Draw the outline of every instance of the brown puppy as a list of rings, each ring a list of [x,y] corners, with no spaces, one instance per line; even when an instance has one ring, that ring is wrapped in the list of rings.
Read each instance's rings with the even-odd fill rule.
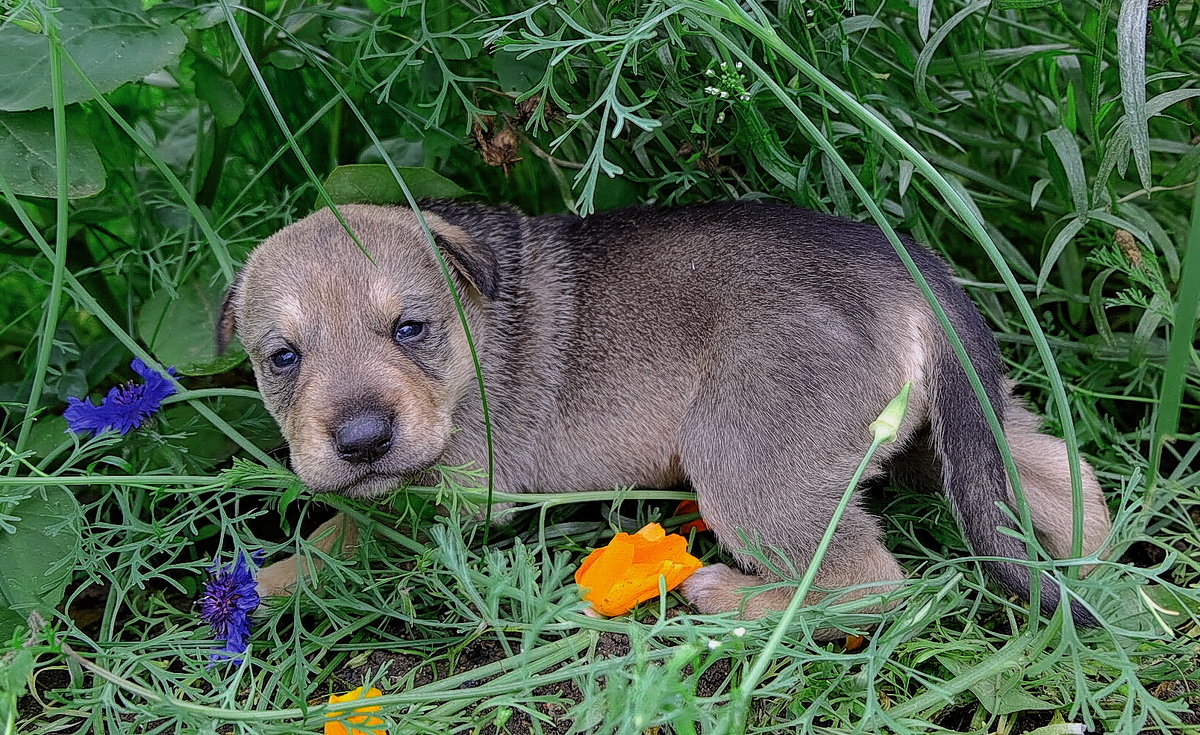
[[[882,233],[872,226],[784,206],[746,202],[674,209],[629,209],[581,218],[566,216],[526,217],[514,211],[451,202],[427,202],[423,214],[455,277],[479,351],[494,427],[495,489],[503,491],[571,491],[691,483],[705,519],[748,575],[721,564],[705,567],[684,584],[684,595],[703,613],[738,610],[751,617],[787,604],[791,591],[779,588],[747,599],[742,588],[778,578],[769,567],[804,570],[871,438],[868,426],[907,381],[914,387],[899,440],[878,453],[871,470],[938,476],[974,552],[986,556],[1026,559],[1025,544],[997,530],[1014,527],[1001,505],[1014,502],[999,451],[965,373],[927,304]],[[342,206],[343,216],[372,257],[368,259],[329,210],[317,212],[269,238],[253,252],[227,299],[218,334],[223,346],[238,332],[251,358],[266,405],[283,429],[296,473],[315,491],[372,497],[429,474],[435,464],[487,466],[482,414],[469,348],[443,275],[414,213],[404,207]],[[1041,542],[1056,557],[1071,553],[1072,504],[1065,445],[1038,432],[1038,419],[1009,396],[995,339],[942,260],[910,242],[906,247],[952,320],[1004,425]],[[865,584],[847,597],[880,591],[904,577],[873,517],[855,503],[845,514],[816,580],[823,591]],[[1084,553],[1101,548],[1110,518],[1091,468],[1083,466]],[[1022,564],[995,560],[986,566],[1006,590],[1027,596],[1031,575]],[[264,591],[279,592],[295,580],[295,564],[264,569]],[[1057,607],[1059,592],[1047,581],[1042,597],[1045,611]],[[767,566],[746,551],[748,544],[775,561]],[[1082,607],[1075,607],[1076,621],[1093,620]]]

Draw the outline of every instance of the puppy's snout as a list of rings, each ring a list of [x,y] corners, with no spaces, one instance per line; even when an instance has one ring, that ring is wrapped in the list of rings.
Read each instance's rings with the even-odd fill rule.
[[[393,442],[392,438],[393,422],[391,417],[375,413],[363,413],[350,418],[337,427],[333,433],[334,444],[340,457],[349,463],[358,464],[373,462],[384,456],[390,449]]]

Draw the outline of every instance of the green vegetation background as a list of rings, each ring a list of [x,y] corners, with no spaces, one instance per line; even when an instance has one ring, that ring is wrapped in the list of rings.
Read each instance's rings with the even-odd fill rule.
[[[0,395],[4,449],[0,466],[0,727],[9,732],[312,732],[320,729],[325,695],[375,682],[392,732],[1083,732],[1194,732],[1197,718],[1200,482],[1200,365],[1194,343],[1200,284],[1199,46],[1195,0],[959,0],[508,2],[494,0],[165,2],[0,0]],[[476,475],[442,488],[410,490],[374,507],[332,501],[374,530],[355,560],[330,560],[321,582],[261,610],[246,664],[208,666],[212,642],[191,608],[207,566],[241,548],[312,555],[301,534],[329,512],[279,465],[281,439],[259,402],[243,354],[216,355],[211,334],[216,305],[243,255],[262,237],[329,201],[402,201],[409,196],[458,196],[513,204],[532,214],[763,196],[862,220],[874,217],[927,243],[950,260],[990,321],[1021,390],[1098,469],[1116,519],[1111,560],[1074,587],[1105,619],[1101,630],[1074,632],[995,595],[967,555],[944,503],[898,489],[879,496],[890,541],[914,576],[896,610],[879,617],[843,607],[807,610],[772,643],[776,620],[746,623],[691,615],[672,598],[611,621],[583,617],[571,576],[581,552],[650,519],[672,519],[677,493],[646,491],[529,498],[512,526],[485,533],[453,507],[483,501]],[[65,432],[64,403],[128,379],[131,357],[179,368],[182,390],[150,424],[126,436],[78,437]],[[861,651],[811,642],[810,630],[879,624]]]

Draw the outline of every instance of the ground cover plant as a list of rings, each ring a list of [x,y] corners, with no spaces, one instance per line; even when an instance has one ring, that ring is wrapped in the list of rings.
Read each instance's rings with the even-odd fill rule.
[[[370,0],[358,3],[95,0],[0,0],[0,401],[3,407],[0,512],[0,725],[4,733],[321,732],[332,695],[375,687],[371,728],[391,732],[891,732],[1036,733],[1200,731],[1200,363],[1194,345],[1200,289],[1200,37],[1193,0],[798,1]],[[686,491],[645,489],[520,497],[513,523],[488,527],[486,481],[466,467],[436,488],[408,488],[375,505],[310,495],[296,480],[239,348],[219,356],[212,336],[217,304],[243,256],[259,239],[322,205],[355,201],[401,202],[424,196],[467,197],[537,213],[764,197],[906,230],[947,257],[988,318],[1023,393],[1098,471],[1115,518],[1111,556],[1083,581],[1074,566],[1042,563],[1096,609],[1103,627],[1079,631],[998,595],[967,552],[943,500],[896,487],[872,492],[893,548],[912,576],[887,615],[831,605],[753,622],[696,615],[673,593],[614,618],[587,617],[572,575],[589,550],[656,520],[672,531],[695,516],[675,510]],[[261,601],[246,622],[226,604],[258,563],[296,552],[326,564],[290,598]],[[352,559],[328,558],[303,539],[336,508],[361,521],[367,539]],[[866,638],[816,644],[810,632],[833,624]],[[692,553],[715,560],[712,539],[692,531]]]

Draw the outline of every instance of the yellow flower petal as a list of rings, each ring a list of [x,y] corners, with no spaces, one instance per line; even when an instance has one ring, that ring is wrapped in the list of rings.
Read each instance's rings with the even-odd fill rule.
[[[386,730],[378,727],[385,724],[383,719],[367,714],[355,714],[346,718],[344,711],[326,713],[327,720],[324,726],[324,735],[388,735]],[[367,699],[382,696],[382,691],[373,687],[365,690],[361,687],[342,695],[330,695],[328,704],[336,704],[361,701]],[[353,708],[352,713],[367,713],[381,711],[381,707],[376,705]],[[358,725],[372,729],[359,729]]]
[[[668,590],[676,587],[702,565],[699,560],[687,552],[687,540],[675,533],[668,536],[659,524],[653,522],[634,534],[618,533],[607,546],[596,549],[584,561],[575,574],[576,583],[583,589],[583,597],[590,602],[597,613],[608,616],[623,614],[640,602],[657,597],[659,593],[659,578],[663,576]]]

